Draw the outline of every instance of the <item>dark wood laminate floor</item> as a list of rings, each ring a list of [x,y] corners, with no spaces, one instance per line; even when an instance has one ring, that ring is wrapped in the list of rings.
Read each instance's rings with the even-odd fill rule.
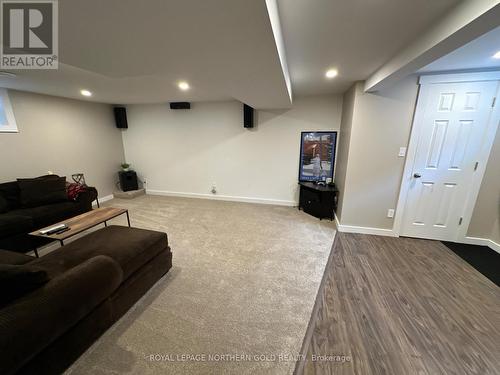
[[[365,235],[338,233],[334,246],[331,265],[327,271],[324,288],[318,297],[319,307],[304,369],[305,374],[365,375],[374,374],[418,375],[431,374],[500,374],[500,288],[477,271],[440,242],[405,238],[395,238]],[[310,361],[313,356],[341,356],[323,358],[319,361]]]

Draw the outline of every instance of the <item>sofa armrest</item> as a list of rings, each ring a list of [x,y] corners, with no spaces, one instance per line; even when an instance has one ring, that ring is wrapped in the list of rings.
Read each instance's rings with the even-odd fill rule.
[[[116,290],[123,280],[123,273],[121,268],[114,260],[107,256],[99,255],[84,262],[51,280],[42,287],[0,310],[0,373],[5,374],[13,373],[30,359],[78,322],[100,304]]]
[[[87,187],[86,191],[79,193],[77,198],[76,201],[77,202],[84,207],[85,207],[85,211],[90,211],[92,208],[92,202],[97,199],[98,195],[96,188],[92,187]]]
[[[31,256],[30,256],[16,252],[5,250],[0,250],[0,264],[21,265],[28,263],[36,259],[35,257]]]

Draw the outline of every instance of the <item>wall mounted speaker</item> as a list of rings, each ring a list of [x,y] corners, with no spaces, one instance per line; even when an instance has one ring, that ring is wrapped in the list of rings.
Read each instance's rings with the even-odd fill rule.
[[[127,129],[128,127],[127,117],[126,112],[126,108],[124,107],[114,107],[114,113],[116,125],[117,128],[123,129]]]
[[[245,104],[243,104],[243,109],[244,127],[247,128],[253,128],[254,126],[254,109],[251,107]]]
[[[170,109],[175,109],[173,110],[182,109],[190,109],[191,107],[190,102],[170,102]]]

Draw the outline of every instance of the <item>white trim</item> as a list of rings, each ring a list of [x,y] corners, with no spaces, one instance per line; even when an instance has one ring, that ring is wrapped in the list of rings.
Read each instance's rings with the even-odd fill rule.
[[[355,226],[345,225],[342,224],[337,226],[337,228],[339,232],[351,233],[359,233],[363,234],[376,235],[394,237],[398,237],[393,230],[389,229],[376,228],[368,227]]]
[[[489,240],[488,247],[489,247],[498,253],[500,253],[500,244],[492,240]]]
[[[488,244],[490,240],[485,238],[474,237],[470,237],[466,236],[461,242],[461,243],[475,245],[484,246],[488,246]]]
[[[435,74],[423,75],[419,77],[419,84],[422,85],[431,84],[446,83],[469,82],[492,81],[496,81],[500,80],[500,71],[487,71],[485,72],[456,73],[444,74]]]
[[[500,105],[496,105],[491,112],[481,151],[478,158],[479,165],[473,176],[469,193],[467,196],[462,214],[463,220],[462,224],[459,228],[456,238],[457,242],[466,238],[468,229],[471,221],[474,209],[486,169],[486,168],[493,145],[500,120]],[[499,82],[495,96],[500,97],[500,82]]]
[[[115,195],[111,194],[106,196],[100,197],[98,197],[99,203],[103,203],[107,201],[111,200],[115,197],[113,196]],[[93,206],[97,206],[97,202],[95,200],[92,204]]]
[[[398,237],[396,233],[391,229],[387,229],[368,227],[354,226],[341,224],[335,212],[335,221],[337,228],[338,232],[351,233],[358,233],[363,234],[376,235],[394,237]]]
[[[416,154],[417,148],[420,138],[424,115],[430,90],[424,90],[420,89],[412,127],[408,149],[396,211],[393,230],[397,237],[400,235],[404,213],[409,187],[412,180],[412,175]],[[474,173],[470,189],[467,195],[462,215],[463,221],[454,239],[449,239],[450,241],[463,242],[465,238],[471,219],[486,167],[497,129],[500,116],[500,105],[496,105],[492,111],[489,118],[489,122],[480,154],[478,158],[479,164],[478,170]],[[486,72],[455,74],[446,74],[420,77],[420,84],[435,83],[465,82],[490,81],[500,81],[500,71]],[[497,88],[496,96],[500,97],[500,83]]]
[[[335,210],[334,213],[334,219],[337,229],[339,228],[341,224],[340,225],[340,221],[337,216]]]
[[[500,244],[499,244],[494,241],[490,239],[484,238],[474,237],[470,237],[466,236],[459,242],[462,243],[475,245],[486,246],[490,248],[498,253],[500,253]]]
[[[412,179],[412,175],[416,154],[416,152],[420,136],[420,128],[414,124],[422,123],[424,110],[419,110],[425,108],[428,98],[428,90],[422,90],[420,85],[417,94],[417,99],[408,147],[407,151],[407,155],[404,167],[399,195],[395,213],[393,229],[396,235],[399,236],[404,214],[404,210],[409,189]]]
[[[239,202],[252,203],[273,205],[288,206],[296,206],[299,204],[295,201],[281,200],[269,199],[265,198],[245,197],[238,196],[218,195],[184,192],[178,192],[158,190],[146,189],[146,194],[153,195],[168,196],[190,198],[205,199],[227,201]]]

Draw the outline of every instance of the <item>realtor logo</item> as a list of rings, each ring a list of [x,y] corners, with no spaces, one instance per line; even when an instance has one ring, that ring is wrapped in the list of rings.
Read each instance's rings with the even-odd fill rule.
[[[32,1],[14,0],[1,0],[1,37],[2,45],[0,53],[0,68],[5,69],[58,69],[58,55],[57,0]]]

